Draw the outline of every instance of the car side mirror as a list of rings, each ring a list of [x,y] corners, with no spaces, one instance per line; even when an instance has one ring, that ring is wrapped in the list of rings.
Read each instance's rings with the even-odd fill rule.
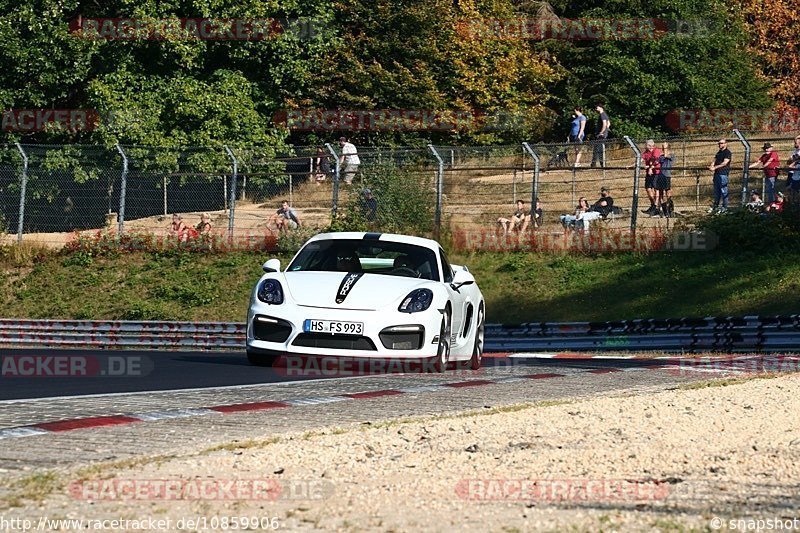
[[[280,271],[281,264],[279,259],[274,258],[267,261],[263,264],[262,268],[265,273],[271,273]]]
[[[451,284],[454,290],[458,290],[461,286],[468,285],[476,283],[474,277],[469,271],[463,270],[459,270],[455,272],[455,273]]]

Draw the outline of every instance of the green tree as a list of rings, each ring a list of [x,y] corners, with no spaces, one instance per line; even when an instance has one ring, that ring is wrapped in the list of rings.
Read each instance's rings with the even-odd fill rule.
[[[747,48],[747,35],[738,13],[721,0],[655,0],[644,3],[633,3],[621,0],[592,0],[578,4],[561,1],[554,3],[554,11],[566,19],[603,20],[613,29],[626,20],[652,20],[655,31],[651,36],[644,32],[640,38],[611,38],[576,40],[552,39],[538,43],[537,48],[550,52],[557,60],[565,76],[552,87],[566,123],[573,106],[593,107],[596,100],[602,101],[611,115],[615,134],[641,135],[666,128],[665,117],[671,110],[687,108],[761,109],[771,107],[766,84],[757,75],[757,68]]]

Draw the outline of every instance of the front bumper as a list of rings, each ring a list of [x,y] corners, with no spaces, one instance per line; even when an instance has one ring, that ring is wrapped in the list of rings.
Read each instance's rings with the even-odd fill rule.
[[[367,358],[390,358],[413,359],[430,358],[437,354],[442,313],[433,307],[423,312],[410,314],[405,313],[306,307],[301,306],[269,305],[259,303],[252,306],[248,314],[247,347],[251,351],[276,355],[310,355]],[[306,320],[333,320],[364,323],[362,335],[352,335],[303,332],[303,325]]]

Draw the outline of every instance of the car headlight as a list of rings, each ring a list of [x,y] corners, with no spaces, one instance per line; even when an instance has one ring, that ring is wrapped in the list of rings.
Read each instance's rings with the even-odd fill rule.
[[[258,299],[264,303],[273,304],[283,304],[284,298],[282,287],[279,281],[272,279],[265,279],[260,285],[257,294]]]
[[[430,306],[433,300],[433,292],[429,289],[416,289],[405,297],[398,308],[398,311],[406,313],[413,313],[427,310]]]

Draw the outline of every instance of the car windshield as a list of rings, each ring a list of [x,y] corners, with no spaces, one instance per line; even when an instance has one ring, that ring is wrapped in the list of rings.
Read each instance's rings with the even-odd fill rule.
[[[435,252],[425,247],[405,243],[389,241],[356,239],[330,239],[314,241],[306,245],[288,267],[287,272],[308,271],[357,272],[396,276],[415,277],[439,282],[439,277]]]

